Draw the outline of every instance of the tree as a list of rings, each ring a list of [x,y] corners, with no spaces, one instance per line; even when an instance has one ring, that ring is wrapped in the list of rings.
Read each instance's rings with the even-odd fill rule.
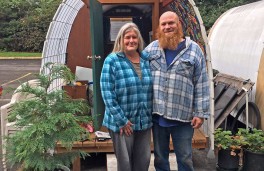
[[[254,2],[259,1],[257,0],[194,0],[199,10],[204,23],[205,27],[207,31],[208,32],[215,22],[223,13],[232,8]]]
[[[0,28],[1,26],[0,35],[0,50],[13,51],[41,52],[45,38],[49,25],[56,10],[61,1],[62,0],[9,0],[11,1],[0,0]]]
[[[71,99],[64,90],[56,89],[58,90],[49,91],[52,82],[58,79],[63,79],[68,83],[74,81],[75,78],[71,71],[67,66],[60,64],[46,63],[42,69],[41,73],[37,75],[38,81],[36,81],[36,86],[31,86],[27,83],[21,85],[21,89],[17,89],[15,93],[23,93],[23,95],[30,95],[29,97],[21,101],[16,102],[12,107],[12,109],[8,117],[9,120],[16,121],[14,126],[22,129],[7,137],[6,149],[7,151],[6,155],[8,163],[13,166],[17,164],[21,165],[25,170],[31,169],[39,171],[53,170],[63,165],[69,167],[72,162],[75,158],[80,156],[85,157],[87,154],[81,151],[70,151],[72,147],[74,142],[77,141],[83,140],[83,134],[88,136],[88,132],[82,127],[82,124],[86,124],[92,121],[91,116],[88,116],[89,107],[86,100],[82,99]],[[51,153],[52,149],[56,149],[58,142],[69,151],[62,153]],[[50,71],[46,75],[44,71]]]
[[[58,7],[62,0],[0,0],[0,51],[18,51],[37,52],[41,52],[45,39],[46,34],[50,23]],[[222,14],[231,8],[249,3],[255,2],[259,0],[194,0],[200,11],[206,30],[208,31],[219,17]]]

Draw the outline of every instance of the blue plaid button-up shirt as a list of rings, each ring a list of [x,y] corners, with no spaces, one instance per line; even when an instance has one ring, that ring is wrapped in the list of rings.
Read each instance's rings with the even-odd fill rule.
[[[180,121],[183,122],[190,122],[194,116],[205,118],[209,118],[209,85],[208,76],[206,70],[206,65],[204,56],[202,51],[198,45],[193,41],[186,37],[186,48],[184,49],[177,55],[169,66],[167,66],[164,50],[160,48],[158,44],[158,40],[154,41],[145,48],[145,52],[146,52],[150,55],[146,58],[150,60],[153,80],[153,90],[154,88],[153,97],[153,113],[162,116],[167,119]]]
[[[112,53],[105,59],[102,71],[100,81],[101,90],[103,99],[105,104],[105,112],[103,121],[103,125],[115,132],[119,132],[120,128],[121,128],[130,120],[133,124],[133,130],[144,130],[152,126],[152,95],[153,89],[152,84],[152,80],[150,68],[148,60],[144,60],[142,57],[146,58],[143,53],[141,54],[140,65],[142,75],[142,79],[139,78],[133,66],[124,53]]]

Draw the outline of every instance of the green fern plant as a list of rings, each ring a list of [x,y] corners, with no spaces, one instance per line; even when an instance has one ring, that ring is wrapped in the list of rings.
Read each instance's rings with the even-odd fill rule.
[[[79,156],[84,157],[88,154],[81,151],[71,151],[74,142],[82,140],[85,129],[79,125],[91,122],[91,118],[87,114],[89,106],[85,99],[71,99],[64,90],[58,89],[49,92],[50,86],[54,80],[63,79],[67,83],[74,81],[75,77],[67,66],[60,64],[50,63],[46,63],[39,74],[37,75],[38,81],[37,86],[31,86],[28,84],[21,85],[21,89],[17,90],[15,93],[31,94],[30,98],[15,103],[12,107],[12,111],[9,115],[8,120],[16,120],[15,126],[22,128],[21,131],[17,131],[9,137],[6,137],[7,143],[6,150],[7,148],[7,161],[11,166],[19,164],[22,165],[25,170],[31,169],[40,171],[53,170],[59,166],[64,165],[69,167],[74,159]],[[61,143],[68,151],[65,153],[52,153],[51,151],[56,150],[56,144]],[[47,71],[48,74],[44,74],[44,70]]]

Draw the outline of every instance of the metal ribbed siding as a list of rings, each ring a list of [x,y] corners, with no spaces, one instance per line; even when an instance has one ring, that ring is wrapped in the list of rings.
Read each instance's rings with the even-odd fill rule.
[[[69,37],[73,22],[77,15],[79,11],[84,5],[84,3],[80,0],[64,0],[60,5],[57,10],[49,27],[44,44],[43,50],[42,53],[42,67],[45,63],[50,62],[52,62],[65,64],[66,56],[66,51]],[[50,88],[51,90],[57,87],[60,88],[61,83],[62,85],[62,80],[56,80],[52,85]],[[49,71],[45,71],[46,73]]]

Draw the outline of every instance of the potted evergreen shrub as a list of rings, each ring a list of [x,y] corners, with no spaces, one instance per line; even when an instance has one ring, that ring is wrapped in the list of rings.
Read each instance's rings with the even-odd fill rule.
[[[237,135],[241,137],[242,137],[243,143],[243,147],[244,151],[243,156],[243,171],[252,171],[250,170],[258,171],[262,171],[264,167],[264,134],[263,130],[253,129],[251,129],[239,128]]]
[[[217,151],[218,158],[217,169],[220,170],[227,170],[225,171],[234,170],[238,170],[239,168],[239,154],[241,154],[241,140],[239,136],[233,136],[231,131],[225,130],[221,129],[223,128],[219,128],[215,130],[214,137],[216,139],[214,139]]]
[[[16,103],[12,106],[12,110],[7,119],[15,121],[15,126],[22,128],[10,136],[6,137],[7,145],[6,144],[7,155],[6,153],[7,162],[12,166],[17,165],[21,165],[24,170],[36,170],[41,171],[52,170],[66,166],[69,167],[75,158],[80,156],[83,157],[87,155],[86,153],[79,151],[71,151],[74,142],[82,140],[83,134],[87,131],[80,125],[90,123],[92,118],[87,115],[88,107],[87,101],[83,99],[71,99],[64,90],[60,89],[49,91],[49,87],[54,80],[63,79],[67,83],[74,81],[75,77],[67,66],[60,64],[50,63],[46,63],[39,74],[37,75],[38,81],[38,86],[32,87],[27,84],[22,85],[20,89],[16,93],[20,92],[21,93],[30,94],[31,98],[20,101]],[[56,153],[56,146],[59,142],[69,151],[65,153]],[[48,74],[44,74],[44,70],[48,70]]]

